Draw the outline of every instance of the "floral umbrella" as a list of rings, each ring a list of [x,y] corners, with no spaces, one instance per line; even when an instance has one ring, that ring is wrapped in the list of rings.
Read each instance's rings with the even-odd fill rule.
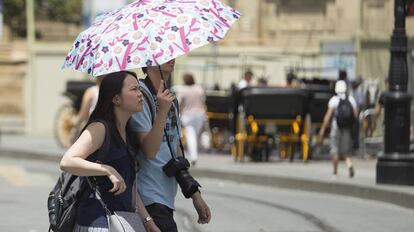
[[[65,60],[63,68],[78,70],[89,74],[93,76],[97,76],[109,73],[143,67],[159,65],[201,46],[222,39],[230,27],[240,16],[239,12],[225,5],[217,0],[138,0],[128,5],[97,17],[93,25],[79,34]]]

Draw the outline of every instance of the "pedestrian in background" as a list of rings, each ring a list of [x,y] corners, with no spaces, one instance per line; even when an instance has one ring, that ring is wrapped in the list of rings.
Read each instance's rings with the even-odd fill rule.
[[[249,70],[244,73],[243,79],[240,80],[238,84],[238,89],[241,90],[247,87],[251,86],[253,77],[254,75],[252,71]]]
[[[352,134],[353,142],[353,146],[354,152],[358,150],[360,146],[360,127],[359,116],[362,109],[364,109],[365,105],[365,97],[363,92],[362,83],[362,78],[361,75],[358,79],[351,82],[352,91],[352,95],[356,101],[358,110],[357,114],[358,116],[355,121]]]
[[[239,108],[241,93],[242,90],[252,85],[252,80],[254,75],[252,71],[248,70],[244,73],[243,79],[241,79],[237,85],[237,89],[235,85],[231,84],[230,88],[231,94],[233,98],[234,103],[233,104],[233,118],[232,123],[231,125],[233,134],[231,138],[230,137],[230,141],[234,142],[237,131],[237,120],[239,112]]]
[[[213,90],[216,91],[220,91],[221,89],[220,85],[218,84],[220,83],[215,83],[213,86]]]
[[[268,80],[264,77],[262,77],[258,79],[257,84],[258,87],[267,87],[268,85]]]
[[[178,94],[178,99],[180,107],[181,119],[183,125],[185,129],[185,132],[187,149],[192,165],[196,164],[198,157],[198,138],[200,134],[206,119],[206,99],[204,91],[202,87],[196,84],[193,75],[189,73],[183,75],[183,80],[185,85]]]
[[[74,126],[80,130],[83,124],[87,121],[89,117],[92,113],[95,108],[98,101],[99,91],[99,87],[101,83],[104,76],[99,76],[97,77],[96,78],[96,84],[86,89],[84,95],[83,95],[81,104],[80,109],[77,115]]]
[[[342,69],[338,71],[338,80],[342,80],[346,82],[347,86],[349,84],[349,80],[348,78],[347,71]]]
[[[376,100],[373,117],[371,120],[372,120],[370,129],[367,134],[369,134],[369,136],[372,136],[376,128],[377,122],[380,116],[385,104],[385,94],[389,87],[388,79],[387,77],[384,81],[384,89],[380,94],[379,92],[379,96]]]
[[[286,76],[286,81],[284,85],[283,86],[283,87],[290,88],[294,88],[299,86],[299,81],[297,77],[293,72],[289,72]]]
[[[351,158],[353,144],[352,141],[352,131],[357,115],[358,110],[356,102],[353,97],[348,95],[347,85],[344,80],[338,80],[335,85],[335,91],[336,95],[331,98],[328,103],[328,109],[324,117],[323,123],[319,133],[319,142],[323,141],[325,131],[330,122],[330,154],[332,159],[333,171],[332,179],[336,179],[338,174],[338,164],[340,158],[345,158],[346,164],[348,168],[350,178],[354,177],[355,172]]]
[[[90,87],[86,89],[82,97],[82,99],[79,111],[75,118],[73,120],[73,127],[71,131],[71,144],[73,144],[79,136],[82,129],[95,108],[98,101],[99,91],[99,87],[101,83],[104,76],[98,76],[95,81],[96,81],[95,85]]]

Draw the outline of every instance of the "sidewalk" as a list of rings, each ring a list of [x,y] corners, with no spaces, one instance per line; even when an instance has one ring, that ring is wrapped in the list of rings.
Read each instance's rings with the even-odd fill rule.
[[[234,162],[230,155],[206,154],[201,154],[196,166],[191,168],[191,172],[194,176],[220,179],[253,184],[294,189],[308,191],[320,192],[350,196],[366,199],[377,200],[386,202],[409,208],[414,209],[414,186],[377,185],[375,182],[375,176],[376,160],[368,160],[354,159],[356,174],[355,178],[350,179],[344,163],[341,163],[339,169],[339,178],[334,181],[330,180],[332,169],[331,165],[329,161],[312,161],[305,163],[298,161],[291,163],[287,161],[269,162],[271,163]],[[0,141],[0,156],[9,156],[17,158],[30,158],[58,162],[65,151],[57,145],[53,139],[34,138],[21,135],[2,134]]]

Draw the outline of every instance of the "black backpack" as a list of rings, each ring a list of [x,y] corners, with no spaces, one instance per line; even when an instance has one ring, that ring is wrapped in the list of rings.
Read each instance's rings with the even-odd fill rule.
[[[86,177],[79,177],[63,171],[56,184],[48,196],[47,204],[50,224],[49,231],[58,232],[72,232],[75,225],[77,209],[80,201],[85,193],[89,189]],[[109,150],[110,144],[108,128],[107,124],[100,120],[105,126],[105,137],[103,145],[97,150],[97,162],[103,160]]]
[[[336,120],[337,124],[340,129],[345,129],[345,128],[349,129],[353,127],[355,120],[354,110],[352,105],[348,98],[348,96],[347,95],[345,99],[340,98],[340,100],[338,106],[336,110]]]

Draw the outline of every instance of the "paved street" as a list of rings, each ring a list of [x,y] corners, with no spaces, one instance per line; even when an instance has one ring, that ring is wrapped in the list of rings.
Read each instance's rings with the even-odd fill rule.
[[[267,231],[278,232],[287,231],[294,232],[327,231],[338,232],[379,231],[383,232],[398,231],[412,231],[414,227],[413,217],[414,211],[388,204],[376,201],[363,200],[351,197],[344,197],[336,195],[287,190],[285,189],[260,187],[232,182],[207,179],[200,179],[205,188],[206,198],[212,209],[213,217],[211,224],[199,227],[199,231],[239,232]],[[180,198],[177,205],[179,212],[184,210],[187,214],[192,212],[191,203]]]
[[[190,200],[182,199],[180,191],[178,195],[176,219],[181,231],[242,232],[268,231],[281,232],[321,232],[328,231],[337,232],[377,231],[381,232],[398,231],[411,231],[414,227],[413,217],[414,211],[386,203],[336,195],[258,186],[214,179],[199,178],[203,187],[202,191],[211,208],[213,216],[211,223],[207,225],[196,225],[196,216]],[[57,163],[52,162],[7,158],[1,157],[0,162],[0,202],[1,206],[0,217],[0,227],[3,232],[46,232],[47,224],[46,197],[58,174]]]
[[[19,160],[1,158],[0,161],[0,202],[1,206],[0,217],[0,231],[5,232],[43,232],[47,230],[47,211],[46,206],[47,196],[57,177],[57,167],[56,163],[47,163],[30,160],[19,159]]]

